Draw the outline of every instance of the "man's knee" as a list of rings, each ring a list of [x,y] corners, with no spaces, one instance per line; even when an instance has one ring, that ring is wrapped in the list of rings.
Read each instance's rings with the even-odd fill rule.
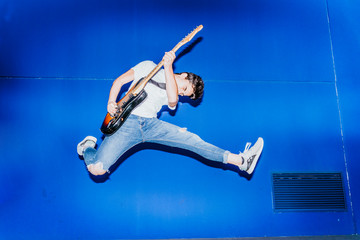
[[[103,169],[103,163],[99,162],[95,164],[91,164],[87,166],[88,171],[92,174],[96,176],[103,175],[107,172],[107,171]]]

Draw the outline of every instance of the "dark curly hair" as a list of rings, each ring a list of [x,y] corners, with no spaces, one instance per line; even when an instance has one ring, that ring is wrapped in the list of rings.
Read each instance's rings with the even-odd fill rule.
[[[187,75],[186,79],[189,80],[193,87],[193,94],[189,97],[194,100],[201,98],[203,96],[204,88],[204,83],[201,77],[193,73],[189,72],[182,72],[184,73],[188,74]]]

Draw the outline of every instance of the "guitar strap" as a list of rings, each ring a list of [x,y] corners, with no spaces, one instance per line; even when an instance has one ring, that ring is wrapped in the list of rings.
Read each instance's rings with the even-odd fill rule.
[[[150,83],[164,90],[166,90],[166,83],[161,83],[157,82],[152,79],[151,79],[147,82]]]

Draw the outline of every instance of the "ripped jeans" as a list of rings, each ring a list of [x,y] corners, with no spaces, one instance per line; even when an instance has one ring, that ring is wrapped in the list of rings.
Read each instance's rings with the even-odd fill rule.
[[[103,162],[103,169],[109,172],[109,168],[128,150],[139,143],[146,142],[156,143],[173,147],[189,150],[207,159],[214,161],[225,163],[227,162],[229,151],[226,151],[204,141],[197,135],[177,126],[160,120],[156,118],[145,118],[134,115],[130,115],[123,125],[115,133],[110,136],[105,137],[98,150],[90,147],[84,150],[84,158],[86,165],[94,164],[99,162]]]

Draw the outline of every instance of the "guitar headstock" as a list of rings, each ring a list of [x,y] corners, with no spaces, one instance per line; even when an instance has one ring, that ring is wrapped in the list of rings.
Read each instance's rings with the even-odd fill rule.
[[[191,40],[198,32],[202,30],[203,26],[204,25],[200,25],[198,26],[191,32],[185,37],[182,39],[181,43],[184,44],[190,41],[191,41]]]

